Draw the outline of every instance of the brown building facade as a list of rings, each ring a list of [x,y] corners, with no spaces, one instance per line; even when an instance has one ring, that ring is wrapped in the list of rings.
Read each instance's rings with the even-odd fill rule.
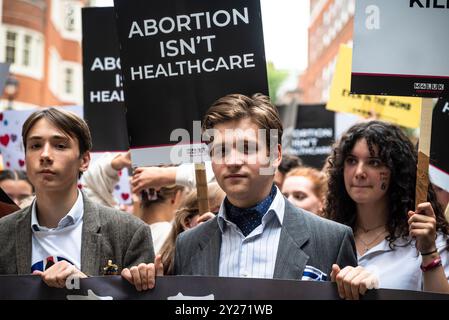
[[[352,44],[353,32],[353,20],[355,8],[355,0],[310,0],[310,23],[308,31],[308,67],[304,74],[300,77],[299,88],[302,93],[302,101],[305,103],[313,103],[326,102],[328,98],[337,56],[340,44]]]
[[[81,38],[81,8],[88,2],[84,0],[0,0],[1,15],[0,34],[0,62],[11,63],[10,71],[18,82],[17,95],[9,96],[4,92],[0,103],[0,110],[11,106],[15,109],[23,109],[50,106],[82,104],[82,69]]]

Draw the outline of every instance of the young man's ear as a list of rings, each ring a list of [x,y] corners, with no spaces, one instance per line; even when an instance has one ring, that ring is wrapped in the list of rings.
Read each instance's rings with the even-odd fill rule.
[[[279,166],[281,162],[282,158],[282,148],[281,144],[277,144],[277,146],[275,150],[270,155],[270,164],[273,169],[276,170]]]
[[[281,144],[277,144],[277,153],[273,158],[273,166],[277,169],[281,163],[282,159],[282,146]]]
[[[282,158],[282,148],[281,144],[277,144],[277,147],[272,149],[272,152],[269,153],[268,158],[269,163],[264,163],[268,166],[266,167],[261,167],[259,173],[262,175],[273,175],[273,178],[277,169],[281,162]]]
[[[81,161],[79,170],[80,172],[84,172],[87,171],[91,159],[90,157],[90,153],[91,152],[87,151],[82,154],[80,158]]]

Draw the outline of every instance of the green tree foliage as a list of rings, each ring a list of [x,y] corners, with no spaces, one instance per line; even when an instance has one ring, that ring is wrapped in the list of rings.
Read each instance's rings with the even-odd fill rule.
[[[285,70],[282,70],[276,69],[273,62],[267,62],[267,71],[269,90],[269,95],[271,99],[271,100],[274,104],[276,101],[278,91],[283,82],[288,78],[289,72]]]

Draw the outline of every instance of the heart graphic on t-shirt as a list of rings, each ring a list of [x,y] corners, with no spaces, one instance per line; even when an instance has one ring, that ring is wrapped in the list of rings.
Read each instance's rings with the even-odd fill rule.
[[[22,167],[25,165],[25,161],[21,159],[19,159],[18,162],[19,166]]]
[[[0,143],[6,147],[8,144],[10,140],[10,138],[8,134],[4,134],[6,135],[0,136]]]
[[[126,201],[129,197],[130,196],[129,193],[121,193],[121,195],[122,199]]]

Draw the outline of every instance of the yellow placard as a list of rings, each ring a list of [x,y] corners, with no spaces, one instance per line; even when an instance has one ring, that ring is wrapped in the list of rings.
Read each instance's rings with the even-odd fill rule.
[[[356,114],[366,118],[371,117],[376,117],[377,119],[385,121],[409,128],[415,128],[419,127],[422,98],[387,96],[376,96],[370,95],[350,94],[351,73],[352,59],[352,48],[346,45],[341,45],[340,47],[330,93],[330,97],[326,107],[329,110]]]

